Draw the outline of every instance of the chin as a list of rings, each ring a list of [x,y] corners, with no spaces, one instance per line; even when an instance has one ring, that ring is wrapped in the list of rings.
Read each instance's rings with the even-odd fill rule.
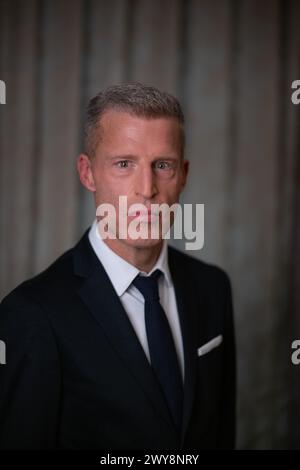
[[[154,239],[148,238],[150,239],[141,239],[143,238],[135,239],[131,239],[129,238],[125,240],[122,240],[127,246],[139,248],[149,248],[156,247],[162,244],[162,238]]]

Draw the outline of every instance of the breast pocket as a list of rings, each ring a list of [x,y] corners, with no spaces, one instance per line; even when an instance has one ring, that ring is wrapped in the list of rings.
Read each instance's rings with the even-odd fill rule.
[[[222,335],[217,335],[197,348],[198,375],[202,393],[209,403],[216,403],[221,392],[221,388],[223,355],[223,339]]]
[[[214,337],[204,344],[197,349],[198,356],[203,356],[205,355],[222,344],[223,340],[223,336],[220,334]]]

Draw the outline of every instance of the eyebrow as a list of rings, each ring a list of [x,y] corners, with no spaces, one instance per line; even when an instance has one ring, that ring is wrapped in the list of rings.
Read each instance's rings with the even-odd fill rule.
[[[107,159],[111,161],[120,160],[131,160],[129,159],[137,160],[139,157],[135,155],[129,154],[127,155],[122,155],[112,156],[108,156]],[[176,161],[181,160],[175,157],[169,156],[156,156],[153,161],[165,160],[174,161]]]
[[[134,155],[129,154],[127,155],[119,155],[107,156],[107,159],[110,160],[114,160],[131,159],[137,159],[138,157]]]

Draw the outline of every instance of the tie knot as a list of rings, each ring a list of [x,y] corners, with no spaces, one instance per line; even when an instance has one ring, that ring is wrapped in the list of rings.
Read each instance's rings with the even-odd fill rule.
[[[159,301],[158,278],[163,273],[159,270],[155,270],[150,276],[146,276],[138,275],[132,282],[135,286],[141,293],[146,301],[154,300]]]

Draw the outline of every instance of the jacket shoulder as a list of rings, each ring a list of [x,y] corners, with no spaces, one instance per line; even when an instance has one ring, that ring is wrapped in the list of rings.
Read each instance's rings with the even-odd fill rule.
[[[202,283],[215,284],[219,284],[229,288],[229,290],[231,285],[229,276],[225,270],[217,265],[206,262],[195,257],[187,254],[173,247],[169,246],[169,258],[172,264],[174,269],[186,270],[187,275],[191,275],[199,279]]]
[[[2,299],[0,306],[0,327],[11,325],[20,326],[26,322],[26,324],[37,323],[43,322],[43,315],[40,314],[43,309],[43,303],[42,299],[46,297],[58,296],[61,290],[65,289],[72,278],[72,260],[73,248],[61,255],[43,271],[29,279],[21,283]]]

